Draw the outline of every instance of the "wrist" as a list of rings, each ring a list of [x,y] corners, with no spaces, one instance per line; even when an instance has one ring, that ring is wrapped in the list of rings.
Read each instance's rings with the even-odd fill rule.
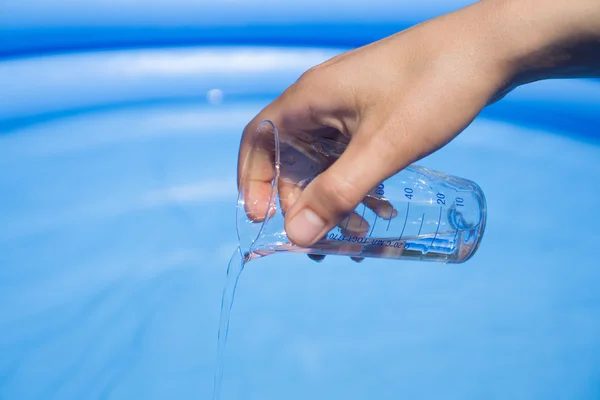
[[[512,86],[548,78],[594,76],[600,75],[600,0],[483,0],[478,4],[492,16],[493,22],[490,27],[498,45],[497,50]]]

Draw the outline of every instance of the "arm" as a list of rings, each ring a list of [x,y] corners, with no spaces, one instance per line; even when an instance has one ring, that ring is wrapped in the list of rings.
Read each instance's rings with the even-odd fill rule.
[[[244,155],[247,134],[266,118],[273,121],[284,134],[318,135],[336,133],[349,137],[349,145],[339,159],[292,199],[287,199],[286,232],[293,242],[304,247],[313,244],[359,204],[370,189],[410,164],[439,149],[465,129],[486,105],[497,100],[518,85],[547,78],[600,76],[600,0],[483,0],[470,6],[425,22],[371,44],[340,55],[308,71],[278,98],[259,113],[247,126],[240,148],[240,158]],[[266,180],[262,186],[256,178],[252,188],[245,188],[250,196],[258,199],[265,194],[261,187],[270,188]],[[257,177],[260,170],[269,170],[270,165],[256,166]],[[267,210],[249,210],[256,215],[264,215]]]
[[[510,90],[517,86],[539,80],[558,78],[583,78],[600,76],[600,2],[593,0],[580,0],[574,1],[560,0],[556,1],[538,0],[487,0],[488,5],[499,21],[498,34],[504,36],[501,52],[507,55],[508,63],[505,67],[507,71],[509,80],[506,90]]]

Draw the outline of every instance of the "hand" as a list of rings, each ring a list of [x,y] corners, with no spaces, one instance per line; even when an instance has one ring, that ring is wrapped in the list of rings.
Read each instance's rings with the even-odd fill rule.
[[[291,241],[300,246],[310,246],[335,226],[360,203],[374,186],[414,162],[444,146],[469,125],[483,107],[499,99],[517,85],[563,73],[574,61],[563,62],[555,56],[566,49],[555,45],[575,36],[571,22],[563,24],[568,2],[555,3],[552,16],[531,22],[525,19],[528,9],[540,0],[520,1],[487,0],[431,20],[369,45],[342,54],[307,71],[279,97],[260,112],[246,127],[240,148],[240,159],[249,145],[244,139],[264,120],[272,120],[284,136],[315,137],[341,136],[348,142],[346,150],[301,192],[295,192],[285,196],[284,208],[286,232]],[[262,198],[270,189],[270,177],[263,173],[273,169],[266,157],[264,166],[255,168],[252,188],[246,188],[249,198]],[[600,36],[600,25],[597,32],[571,40],[573,44],[593,42]],[[597,0],[583,0],[595,11],[600,14]],[[256,210],[255,215],[264,215],[267,210]],[[584,12],[573,13],[584,21]],[[547,1],[537,5],[551,7]]]

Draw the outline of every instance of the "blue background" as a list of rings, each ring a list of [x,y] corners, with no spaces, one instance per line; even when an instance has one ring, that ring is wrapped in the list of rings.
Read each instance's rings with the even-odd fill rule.
[[[337,54],[466,4],[458,1],[258,1],[29,1],[3,0],[0,11],[0,399],[211,399],[220,301],[227,261],[235,248],[235,175],[238,140],[246,123],[308,68]],[[329,257],[319,265],[300,255],[275,255],[250,264],[240,278],[225,357],[222,399],[400,399],[600,399],[600,263],[595,251],[599,241],[600,177],[600,83],[596,80],[554,80],[523,86],[486,111],[452,143],[420,164],[477,181],[486,193],[489,219],[483,243],[474,258],[462,265],[373,260],[358,265],[345,258]]]

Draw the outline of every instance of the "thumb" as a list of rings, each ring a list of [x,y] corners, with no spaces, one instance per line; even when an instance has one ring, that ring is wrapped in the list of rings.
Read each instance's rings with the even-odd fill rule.
[[[358,206],[369,191],[388,176],[390,166],[388,161],[387,166],[379,150],[375,140],[369,140],[370,136],[355,135],[337,161],[311,182],[288,211],[286,218],[285,228],[287,235],[292,242],[300,246],[310,246],[320,239]]]

